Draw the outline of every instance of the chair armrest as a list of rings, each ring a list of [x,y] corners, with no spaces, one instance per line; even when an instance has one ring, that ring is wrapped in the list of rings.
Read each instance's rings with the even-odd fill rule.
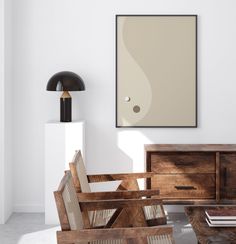
[[[111,209],[124,208],[141,207],[145,206],[158,205],[162,203],[162,201],[158,199],[150,198],[148,199],[130,199],[114,200],[116,199],[108,200],[89,200],[79,201],[80,206],[82,211],[91,211],[96,210]]]
[[[146,178],[150,178],[154,176],[156,174],[153,172],[146,172],[142,173],[131,173],[113,174],[101,174],[91,175],[87,175],[89,183],[102,182],[111,181],[124,180],[128,180]]]
[[[117,199],[136,199],[141,197],[145,197],[158,196],[159,194],[159,190],[127,190],[123,191],[111,191],[97,192],[81,193],[77,193],[79,200],[98,200]]]
[[[115,228],[93,229],[89,229],[70,231],[57,231],[57,235],[58,243],[68,243],[68,244],[80,242],[86,242],[96,240],[104,240],[127,239],[144,238],[148,236],[165,235],[173,235],[173,226],[164,225],[163,226],[145,227],[120,228]]]

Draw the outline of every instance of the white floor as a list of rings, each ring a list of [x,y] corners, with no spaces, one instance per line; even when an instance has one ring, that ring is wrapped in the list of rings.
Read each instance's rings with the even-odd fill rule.
[[[52,226],[44,224],[44,214],[34,213],[14,213],[5,225],[0,225],[0,244],[56,244],[56,230],[60,229],[59,226]],[[169,223],[174,225],[174,237],[177,244],[196,244],[197,242],[195,235],[192,230],[191,225],[189,225],[185,216],[182,212],[178,214],[170,214],[169,219]]]

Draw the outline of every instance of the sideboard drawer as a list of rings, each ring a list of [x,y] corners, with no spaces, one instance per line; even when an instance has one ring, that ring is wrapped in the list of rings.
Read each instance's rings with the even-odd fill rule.
[[[152,153],[151,156],[151,171],[159,174],[168,173],[215,173],[215,160],[216,162],[215,153],[213,152],[178,152],[179,153],[171,152],[164,152],[159,153]]]
[[[160,197],[163,199],[177,198],[181,199],[186,198],[211,199],[215,199],[215,174],[195,174],[197,175],[189,174],[158,174],[152,178],[152,183],[151,188],[153,189],[158,188],[160,191]]]

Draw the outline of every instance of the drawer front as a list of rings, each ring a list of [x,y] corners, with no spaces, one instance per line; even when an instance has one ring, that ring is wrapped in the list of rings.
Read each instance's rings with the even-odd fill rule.
[[[162,153],[153,153],[151,156],[151,171],[155,172],[159,174],[168,173],[166,174],[175,173],[215,173],[215,162],[216,160],[215,153],[209,152],[182,152],[174,153],[170,152],[164,153],[160,152]]]
[[[187,198],[192,199],[196,198],[203,199],[215,199],[215,174],[195,174],[197,175],[189,174],[167,174],[163,175],[159,174],[152,178],[151,188],[155,190],[155,188],[160,190],[160,197],[163,199],[171,199],[175,198],[182,199]]]
[[[221,160],[220,169],[220,195],[222,199],[236,199],[236,178],[235,180],[236,174],[236,153],[221,153],[220,156],[220,162]]]

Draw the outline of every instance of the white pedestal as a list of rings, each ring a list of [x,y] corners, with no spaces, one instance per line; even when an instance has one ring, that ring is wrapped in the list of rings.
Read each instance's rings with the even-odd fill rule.
[[[64,174],[64,170],[69,169],[69,163],[73,158],[75,150],[80,150],[84,156],[84,122],[49,122],[45,124],[45,224],[59,224],[59,220],[55,202],[53,192],[58,189],[59,184]]]

